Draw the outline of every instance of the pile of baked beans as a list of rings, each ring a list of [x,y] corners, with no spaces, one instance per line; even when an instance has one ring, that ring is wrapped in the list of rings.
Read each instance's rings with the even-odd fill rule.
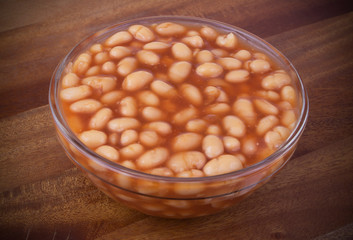
[[[86,146],[105,158],[129,168],[160,176],[185,178],[217,175],[239,170],[260,161],[275,151],[289,136],[296,123],[298,113],[297,93],[290,76],[264,54],[248,46],[234,33],[222,33],[208,26],[186,26],[171,22],[166,22],[149,26],[133,25],[124,30],[113,34],[102,42],[93,44],[70,64],[61,80],[60,98],[65,117],[71,129]]]

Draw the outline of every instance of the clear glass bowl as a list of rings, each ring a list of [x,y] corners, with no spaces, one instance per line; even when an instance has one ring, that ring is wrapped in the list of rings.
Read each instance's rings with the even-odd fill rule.
[[[97,32],[85,39],[72,49],[56,68],[51,79],[49,98],[50,107],[54,120],[59,140],[65,150],[67,155],[80,170],[102,191],[113,199],[123,203],[128,206],[149,215],[171,218],[187,218],[207,215],[218,212],[233,205],[243,199],[269,180],[285,165],[292,155],[303,132],[307,121],[309,108],[308,97],[302,81],[294,67],[286,57],[264,40],[242,29],[216,21],[193,17],[171,16],[156,16],[125,21]],[[109,36],[118,31],[127,29],[130,25],[137,24],[150,25],[154,23],[161,23],[169,21],[187,25],[206,25],[214,28],[221,32],[234,32],[240,40],[251,46],[255,50],[265,53],[270,59],[276,63],[291,76],[298,91],[299,101],[299,115],[297,123],[288,139],[271,155],[257,163],[241,170],[220,175],[196,178],[183,178],[156,176],[127,168],[103,158],[82,144],[68,126],[65,120],[59,98],[59,84],[66,69],[78,55],[94,43],[101,42]]]

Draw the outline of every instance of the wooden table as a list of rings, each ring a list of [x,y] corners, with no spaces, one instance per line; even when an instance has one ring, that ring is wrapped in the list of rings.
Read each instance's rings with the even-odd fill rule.
[[[48,1],[44,0],[22,1],[15,0],[0,2],[0,239],[254,239],[353,239],[353,117],[353,10],[349,5],[350,1],[332,0],[281,1],[263,0],[241,0],[237,1],[193,0],[145,1],[141,0],[99,1]],[[214,19],[238,26],[266,39],[286,55],[297,68],[308,90],[310,101],[310,116],[305,132],[293,157],[281,172],[268,183],[240,204],[216,215],[186,220],[167,220],[144,215],[111,200],[96,189],[70,162],[56,139],[48,105],[48,89],[51,75],[58,63],[80,39],[100,29],[126,19],[153,15],[190,15]]]

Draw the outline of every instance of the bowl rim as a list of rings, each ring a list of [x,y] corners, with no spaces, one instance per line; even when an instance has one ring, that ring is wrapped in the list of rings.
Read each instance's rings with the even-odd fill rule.
[[[204,18],[189,16],[161,15],[163,16],[153,16],[137,18],[125,20],[100,30],[86,37],[75,45],[59,63],[56,67],[51,77],[49,89],[49,105],[56,127],[65,137],[68,141],[92,160],[96,161],[103,166],[136,178],[167,182],[190,183],[225,181],[247,175],[260,170],[264,167],[273,162],[283,155],[295,145],[304,131],[308,119],[309,111],[309,98],[303,82],[298,72],[290,61],[278,50],[265,40],[243,29],[220,21]],[[260,161],[256,163],[239,170],[219,175],[190,178],[170,177],[155,175],[125,167],[119,164],[106,159],[97,154],[82,143],[70,129],[63,115],[60,110],[59,91],[59,84],[62,74],[74,56],[83,51],[93,42],[93,40],[97,41],[108,36],[112,32],[125,29],[124,27],[143,22],[161,23],[164,22],[174,22],[178,23],[185,22],[189,24],[200,25],[200,24],[214,27],[218,30],[225,30],[235,32],[239,36],[245,39],[255,41],[263,47],[273,55],[285,62],[288,67],[294,74],[298,82],[298,91],[301,97],[302,105],[297,122],[290,135],[282,145],[272,154]]]

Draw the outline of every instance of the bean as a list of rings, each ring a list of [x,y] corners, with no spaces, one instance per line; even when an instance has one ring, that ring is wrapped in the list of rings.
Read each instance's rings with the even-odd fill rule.
[[[182,39],[182,43],[183,42],[189,46],[195,48],[202,48],[204,46],[204,42],[202,38],[200,36],[196,35],[195,36],[191,36],[185,37]]]
[[[89,68],[91,64],[92,60],[92,56],[86,53],[82,53],[81,56],[80,54],[74,63],[73,66],[73,72],[78,74],[79,75],[83,75]]]
[[[208,114],[224,115],[230,112],[231,108],[228,104],[224,103],[215,103],[211,105],[210,105],[205,108],[205,112]]]
[[[282,101],[278,103],[278,107],[282,110],[293,110],[293,106],[288,102],[286,101]]]
[[[155,121],[157,122],[153,122],[145,124],[143,128],[144,129],[152,130],[156,132],[160,135],[162,136],[166,136],[172,133],[172,129],[170,124],[166,122],[160,121]]]
[[[227,94],[222,90],[220,90],[220,95],[217,97],[216,102],[229,102],[229,98]]]
[[[128,30],[134,37],[136,39],[143,42],[150,42],[154,40],[155,38],[154,33],[148,28],[142,25],[131,25]]]
[[[274,131],[269,131],[265,134],[264,138],[265,142],[270,149],[275,149],[279,147],[283,142],[283,140],[279,133]]]
[[[172,82],[173,81],[175,83],[180,83],[186,80],[186,79],[189,75],[191,71],[192,65],[188,62],[184,61],[180,61],[180,62],[173,63],[168,70],[168,76]]]
[[[164,167],[158,167],[160,168],[155,168],[148,171],[146,172],[153,175],[169,177],[173,177],[174,173],[168,168]]]
[[[90,76],[94,76],[99,74],[101,70],[101,66],[97,65],[90,67],[85,74],[85,76],[90,77]]]
[[[215,101],[219,96],[221,92],[217,87],[211,86],[207,86],[204,90],[204,94],[206,99],[205,102],[205,104],[209,104]]]
[[[277,115],[279,112],[278,108],[266,100],[262,99],[255,99],[254,102],[254,104],[258,111],[259,111],[264,114],[271,115]]]
[[[253,54],[254,58],[256,59],[268,61],[269,60],[267,56],[265,54],[258,52],[257,52]]]
[[[108,139],[108,143],[111,143],[109,144],[115,146],[119,144],[119,141],[120,137],[118,133],[111,133],[110,135],[109,133]]]
[[[175,183],[174,186],[174,192],[179,195],[184,196],[189,196],[202,195],[202,192],[205,190],[206,186],[202,183]],[[180,216],[188,217],[196,215],[191,211],[183,211],[183,212],[179,210],[178,213],[179,217]]]
[[[82,99],[84,100],[80,100],[70,105],[70,110],[75,113],[81,113],[90,114],[94,113],[102,107],[102,105],[99,101],[92,99]]]
[[[241,148],[243,153],[248,156],[251,156],[256,153],[257,149],[257,141],[256,137],[250,136],[248,136],[242,139],[242,141]]]
[[[228,72],[225,76],[225,80],[232,83],[239,83],[244,82],[248,80],[250,75],[248,71],[243,69],[239,70],[233,70]]]
[[[138,60],[143,64],[149,65],[151,66],[158,65],[160,62],[160,57],[155,53],[151,51],[147,50],[139,50],[136,55]]]
[[[199,76],[204,77],[208,77],[213,78],[211,77],[216,77],[220,76],[223,72],[223,67],[215,63],[208,62],[200,65],[196,68],[196,72]]]
[[[255,94],[256,96],[266,99],[270,101],[276,101],[280,100],[280,96],[277,92],[273,91],[272,91],[258,90],[260,91],[256,91]]]
[[[270,63],[268,61],[260,59],[255,59],[257,60],[253,60],[250,64],[250,68],[253,73],[259,73],[261,74],[267,72],[271,69]]]
[[[281,123],[290,129],[293,129],[295,125],[297,118],[296,120],[296,115],[294,110],[286,110],[282,112],[281,119]]]
[[[182,96],[188,101],[195,106],[199,106],[202,105],[203,101],[203,98],[201,93],[198,88],[191,84],[182,84],[180,87],[180,91]]]
[[[210,27],[204,26],[206,27],[202,27],[200,31],[201,36],[210,41],[212,41],[216,40],[216,39],[218,35],[217,31]]]
[[[171,45],[167,43],[161,42],[152,42],[145,44],[143,47],[144,50],[149,50],[157,52],[163,52],[170,48]]]
[[[204,175],[203,171],[196,169],[192,169],[190,170],[184,171],[177,174],[176,177],[187,178],[204,177]]]
[[[62,87],[64,88],[68,88],[78,86],[80,82],[80,78],[74,73],[69,73],[65,75],[62,79]]]
[[[216,175],[223,174],[239,170],[243,168],[243,166],[240,160],[235,156],[227,154],[225,154],[213,159],[206,163],[203,169],[204,172],[206,176],[212,176]]]
[[[150,86],[151,90],[161,97],[168,98],[174,97],[177,95],[177,91],[176,90],[173,86],[166,82],[161,80],[154,80],[151,84]]]
[[[147,121],[160,121],[164,119],[165,119],[166,116],[165,115],[160,109],[155,107],[147,106],[142,109],[142,117]]]
[[[149,106],[155,106],[155,107],[160,105],[160,101],[158,96],[151,91],[150,90],[146,90],[138,93],[137,97],[140,104],[143,104]]]
[[[277,90],[281,88],[286,85],[290,84],[291,80],[288,74],[281,72],[276,72],[273,74],[269,75],[262,79],[262,80],[261,84],[264,89],[269,90]]]
[[[100,99],[100,101],[104,104],[111,105],[116,103],[122,99],[125,95],[125,93],[123,91],[119,90],[114,90],[116,91],[111,91],[104,94]]]
[[[104,132],[96,130],[87,130],[78,135],[78,137],[83,144],[90,148],[94,149],[102,145],[106,144],[107,140],[107,136]]]
[[[97,53],[94,57],[94,61],[96,65],[97,64],[100,65],[104,63],[110,59],[109,54],[108,52],[99,52],[101,53]]]
[[[108,128],[110,131],[117,132],[123,132],[124,130],[133,129],[138,129],[141,125],[141,124],[138,120],[134,118],[124,117],[121,117],[110,120],[108,123]]]
[[[127,168],[134,169],[135,171],[136,167],[136,166],[134,162],[130,160],[126,160],[122,162],[121,161],[121,165]]]
[[[268,115],[268,116],[262,118],[259,122],[256,129],[257,134],[261,136],[265,134],[266,132],[270,130],[275,126],[277,125],[279,121],[277,117],[272,115]]]
[[[105,93],[110,91],[116,88],[117,83],[116,82],[116,78],[110,77],[93,76],[91,77],[87,77],[82,80],[82,83],[91,87],[96,90],[101,91],[99,92]]]
[[[215,135],[222,135],[222,131],[221,127],[215,124],[211,124],[213,125],[210,125],[207,127],[206,134]]]
[[[212,62],[214,58],[214,55],[208,50],[203,50],[199,51],[196,55],[196,59],[197,63],[201,63]]]
[[[202,169],[206,162],[206,159],[204,154],[198,151],[185,151],[187,152],[183,152],[177,153],[172,155],[168,161],[166,162],[166,166],[173,171],[173,172],[178,174],[187,171],[194,169]]]
[[[214,158],[224,153],[224,147],[221,139],[218,137],[214,135],[208,135],[204,137],[202,143],[202,147],[203,151],[208,158]]]
[[[99,147],[94,151],[97,153],[97,154],[111,161],[113,161],[115,162],[119,160],[119,151],[114,148],[108,145],[103,145]]]
[[[124,44],[132,41],[133,39],[132,35],[129,32],[125,31],[121,31],[116,33],[110,37],[105,41],[105,45],[109,47],[113,47],[115,46]]]
[[[138,64],[136,58],[132,57],[125,57],[118,63],[117,68],[117,72],[122,76],[126,76],[131,73],[137,68]]]
[[[153,149],[145,152],[142,156],[139,157],[136,161],[137,166],[141,169],[149,169],[157,167],[161,165],[165,162],[166,162],[169,156],[169,152],[168,149],[161,147],[157,147]]]
[[[123,146],[126,146],[137,142],[139,137],[137,131],[132,129],[130,129],[123,131],[121,134],[120,140],[120,144]]]
[[[202,133],[206,128],[207,126],[207,122],[205,120],[201,119],[195,119],[188,121],[186,125],[185,124],[185,129],[190,132]]]
[[[131,49],[127,47],[123,46],[114,46],[109,52],[110,59],[111,58],[115,60],[119,60],[131,55],[132,53]]]
[[[223,139],[223,143],[225,150],[229,153],[234,153],[240,150],[240,142],[237,138],[229,136],[224,136]]]
[[[257,117],[257,115],[255,111],[252,102],[249,100],[244,98],[240,98],[234,102],[233,107],[233,112],[248,124],[250,125],[254,125],[256,121]]]
[[[246,50],[239,50],[238,52],[233,55],[236,58],[242,61],[245,61],[251,59],[251,55],[252,56],[250,52]]]
[[[162,23],[156,26],[155,30],[159,35],[167,37],[176,36],[178,36],[183,34],[186,32],[186,28],[183,26],[182,25],[170,22],[164,22],[166,23]]]
[[[224,50],[225,49],[221,49],[217,48],[219,49],[213,49],[211,50],[212,54],[219,58],[226,57],[229,55],[228,51]]]
[[[193,119],[197,118],[199,113],[198,110],[193,107],[189,107],[180,111],[174,115],[172,119],[172,123],[178,125],[183,125],[190,120]]]
[[[172,148],[174,152],[178,152],[192,150],[196,149],[201,146],[202,140],[202,135],[195,133],[182,133],[173,138],[172,143]]]
[[[175,59],[182,61],[191,61],[192,59],[192,52],[191,50],[186,44],[178,42],[173,45],[171,49],[173,55]]]
[[[134,143],[120,149],[120,153],[123,158],[130,159],[135,159],[142,155],[145,149],[144,148],[141,144],[135,143]]]
[[[137,72],[133,72],[126,76],[127,77],[123,80],[122,87],[123,89],[129,91],[136,91],[141,89],[148,85],[153,79],[153,75],[149,72],[145,71],[135,71]]]
[[[209,86],[213,86],[217,87],[221,90],[222,89],[232,89],[233,87],[233,85],[226,81],[220,78],[212,78],[214,79],[210,79],[207,81],[207,85]]]
[[[237,117],[232,115],[227,115],[229,116],[224,117],[222,121],[223,126],[225,130],[226,130],[228,134],[234,137],[242,137],[245,135],[246,131],[246,127],[242,120]]]
[[[90,87],[85,85],[83,85],[76,87],[72,87],[64,89],[60,91],[60,95],[61,99],[68,102],[72,102],[75,101],[89,97],[92,93],[92,91]]]
[[[238,43],[238,40],[234,33],[228,33],[230,34],[218,36],[216,39],[216,44],[221,47],[223,47],[227,49],[235,49]]]
[[[113,117],[113,113],[111,109],[109,108],[103,108],[101,109],[93,115],[89,122],[89,128],[99,130],[103,129],[111,118]]]
[[[242,62],[239,60],[235,58],[229,57],[222,57],[224,58],[219,58],[217,61],[217,63],[221,65],[225,70],[233,70],[241,68]]]
[[[195,30],[189,30],[185,35],[189,37],[196,36],[200,36],[199,32]]]
[[[281,100],[289,102],[294,108],[296,105],[296,93],[293,87],[289,86],[284,86],[281,90]]]
[[[95,44],[94,44],[91,46],[89,51],[93,54],[96,54],[103,51],[103,47],[102,44],[97,44],[99,43]]]
[[[139,136],[139,140],[141,143],[147,147],[154,147],[159,144],[161,140],[156,131],[150,130],[145,130],[141,132]]]
[[[289,129],[283,126],[278,126],[272,129],[276,132],[279,133],[283,140],[287,139],[289,137],[290,133],[291,133]]]
[[[138,112],[138,109],[137,102],[134,97],[128,96],[124,98],[120,101],[119,108],[120,106],[120,112],[122,116],[129,117],[133,117],[137,116]]]

